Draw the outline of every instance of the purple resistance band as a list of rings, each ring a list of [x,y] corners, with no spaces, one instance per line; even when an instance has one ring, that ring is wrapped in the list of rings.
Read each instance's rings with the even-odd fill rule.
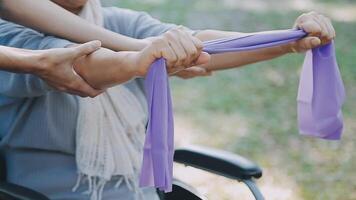
[[[332,43],[307,51],[301,75],[298,94],[298,117],[300,134],[326,139],[335,140],[340,139],[343,127],[342,113],[341,108],[345,98],[345,91],[336,60],[333,42]],[[172,186],[174,143],[174,127],[173,120],[172,103],[168,78],[165,64],[165,60],[161,58],[155,61],[152,65],[146,78],[145,84],[149,114],[149,118],[144,149],[143,161],[140,178],[140,186],[154,186],[162,191],[169,192],[172,190]],[[303,38],[308,34],[301,30],[283,30],[252,34],[247,36],[236,38],[227,38],[204,42],[204,51],[211,54],[253,50],[285,44]]]

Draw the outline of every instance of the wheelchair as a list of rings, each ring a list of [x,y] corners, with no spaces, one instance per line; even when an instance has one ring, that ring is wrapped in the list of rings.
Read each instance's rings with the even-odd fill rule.
[[[221,176],[225,177],[245,183],[252,193],[256,200],[262,200],[265,199],[254,181],[262,176],[262,171],[259,166],[245,158],[229,152],[211,148],[198,146],[189,146],[181,148],[175,150],[174,158],[174,162],[199,169]],[[44,195],[30,189],[17,185],[6,182],[6,169],[4,159],[0,159],[0,200],[49,200],[49,198]],[[157,192],[161,200],[208,200],[191,186],[175,178],[173,181],[173,190],[169,193],[165,193],[158,191]]]

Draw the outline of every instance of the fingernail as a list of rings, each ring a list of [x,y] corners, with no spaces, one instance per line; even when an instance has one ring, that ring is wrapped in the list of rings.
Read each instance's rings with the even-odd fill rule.
[[[311,41],[314,46],[319,45],[320,44],[320,40],[316,38],[313,38],[315,39],[311,39],[313,40]]]

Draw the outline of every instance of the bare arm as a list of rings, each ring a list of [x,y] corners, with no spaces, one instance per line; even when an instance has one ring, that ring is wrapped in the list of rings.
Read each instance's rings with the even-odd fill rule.
[[[7,71],[21,73],[29,73],[37,75],[46,81],[50,85],[57,89],[73,94],[84,96],[96,96],[101,92],[91,87],[78,76],[72,73],[71,74],[72,64],[75,60],[91,53],[98,49],[100,47],[100,43],[96,42],[91,42],[71,48],[62,48],[47,50],[30,50],[14,48],[10,47],[0,46],[0,69]]]
[[[9,19],[16,22],[36,29],[45,32],[49,33],[77,42],[85,42],[96,39],[102,41],[102,46],[111,49],[115,51],[122,50],[130,51],[143,49],[146,45],[145,41],[131,38],[107,30],[98,26],[92,25],[79,17],[60,7],[50,1],[38,0],[3,0],[3,10],[2,15],[5,19]],[[236,53],[229,53],[212,56],[211,62],[203,67],[211,70],[217,70],[245,65],[251,63],[269,59],[285,54],[288,50],[288,48],[280,47],[272,48],[248,52]],[[206,30],[201,32],[196,36],[203,41],[236,35],[243,35],[243,33],[212,30]],[[42,17],[46,15],[46,19]]]
[[[98,26],[91,24],[72,13],[62,8],[49,0],[2,0],[2,8],[0,15],[3,18],[32,28],[44,32],[79,43],[82,43],[94,40],[99,40],[102,42],[102,46],[116,51],[123,50],[129,50],[134,51],[143,49],[146,45],[145,41],[132,38],[110,31]]]
[[[29,73],[33,71],[42,64],[40,61],[40,57],[42,57],[42,54],[36,51],[20,49],[2,46],[0,46],[0,69],[8,71],[15,72]]]
[[[206,53],[198,54],[199,50],[203,47],[197,43],[193,47],[189,46],[180,46],[178,50],[171,46],[170,41],[173,42],[170,34],[173,32],[180,32],[177,30],[172,30],[161,36],[151,39],[151,43],[146,47],[140,51],[125,51],[115,52],[111,50],[102,48],[91,54],[78,59],[74,64],[75,71],[93,87],[99,89],[104,89],[127,81],[135,77],[145,77],[152,63],[157,59],[162,57],[166,59],[168,73],[175,73],[182,65],[182,63],[187,63],[183,66],[189,67],[204,64],[208,62],[211,57]],[[191,54],[187,55],[184,53],[190,47],[191,49]],[[184,35],[181,37],[187,40],[192,36]]]
[[[219,54],[217,55],[212,55],[209,63],[201,66],[209,70],[219,70],[242,66],[248,64],[271,59],[293,52],[302,52],[330,42],[336,35],[330,19],[315,12],[309,12],[299,16],[295,22],[294,27],[302,29],[310,34],[307,37],[292,43],[269,48],[251,51]],[[213,30],[207,30],[199,32],[196,36],[203,41],[234,36],[241,36],[245,35],[244,33]]]
[[[90,24],[60,7],[48,1],[30,0],[4,0],[4,16],[19,22],[28,23],[28,25],[43,31],[48,32],[78,42],[83,42],[93,39],[97,39],[102,41],[104,47],[114,50],[140,50],[148,45],[147,40],[140,40],[129,38]],[[205,70],[187,69],[177,73],[178,76],[187,72],[192,74],[191,77],[210,74],[203,70],[213,71],[237,67],[261,61],[272,59],[294,51],[302,51],[316,47],[323,43],[330,42],[331,39],[335,37],[335,31],[331,24],[330,20],[314,12],[311,12],[300,16],[296,21],[295,26],[303,29],[313,36],[288,45],[283,45],[264,49],[245,52],[227,53],[212,56],[209,63],[198,67]],[[245,33],[235,32],[231,32],[215,30],[205,30],[198,33],[196,37],[203,41],[225,37],[236,36],[243,36]],[[34,10],[26,9],[27,4],[31,4]],[[76,28],[82,31],[70,31]],[[42,16],[48,16],[44,21]],[[180,41],[180,38],[175,39]],[[55,20],[59,18],[62,20]]]
[[[221,54],[211,55],[211,59],[209,63],[201,66],[211,71],[227,69],[241,66],[261,61],[272,59],[283,55],[292,51],[290,44],[286,45],[282,45],[274,47],[256,50],[251,51],[239,52],[225,53]],[[204,41],[233,36],[237,36],[237,37],[246,35],[245,33],[235,32],[231,32],[215,30],[205,30],[200,32],[196,35],[200,40]]]

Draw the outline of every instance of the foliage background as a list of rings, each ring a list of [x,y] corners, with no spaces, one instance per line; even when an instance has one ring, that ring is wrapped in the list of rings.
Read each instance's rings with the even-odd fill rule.
[[[286,0],[282,1],[272,0],[104,0],[104,4],[145,11],[165,22],[182,24],[194,29],[216,29],[249,32],[272,29],[289,29],[298,15],[309,10],[316,10],[332,18],[337,32],[336,44],[338,59],[347,92],[347,101],[344,107],[345,128],[342,140],[338,142],[330,142],[298,136],[296,113],[296,96],[300,69],[304,55],[292,55],[238,69],[215,73],[212,78],[198,78],[188,81],[176,79],[172,80],[176,121],[176,135],[177,145],[198,144],[224,149],[244,156],[258,163],[264,169],[264,175],[258,182],[267,199],[280,200],[290,199],[295,200],[305,199],[316,200],[347,200],[356,199],[356,148],[355,144],[356,118],[356,67],[354,63],[356,54],[356,2],[352,0]],[[176,166],[175,170],[176,176],[189,182],[210,199],[249,199],[250,195],[243,185],[224,178],[220,178],[188,167]]]

